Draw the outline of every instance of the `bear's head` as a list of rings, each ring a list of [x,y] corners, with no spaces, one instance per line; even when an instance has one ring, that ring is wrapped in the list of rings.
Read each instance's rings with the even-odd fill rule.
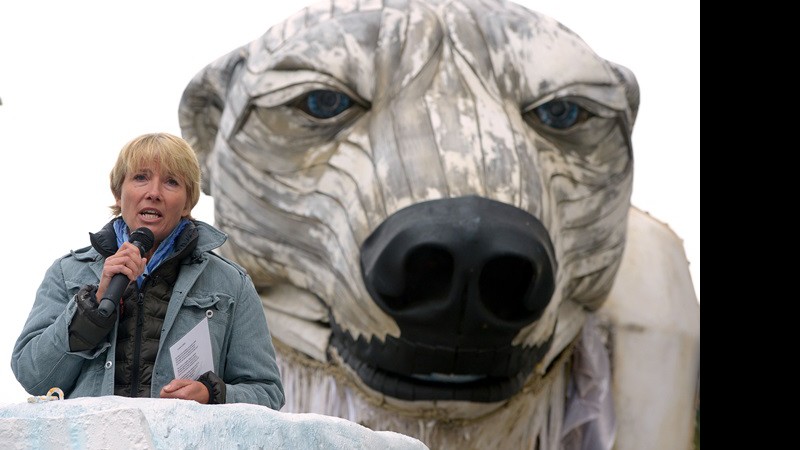
[[[319,367],[336,367],[367,395],[401,404],[496,403],[510,399],[546,369],[578,335],[584,311],[600,307],[611,287],[622,256],[633,177],[631,134],[639,103],[637,82],[630,70],[601,58],[575,34],[554,20],[513,3],[485,0],[362,2],[336,0],[309,7],[268,30],[266,34],[209,64],[187,86],[180,104],[181,131],[198,152],[204,171],[203,190],[215,199],[215,224],[230,236],[223,252],[248,270],[261,294],[280,358],[292,351]]]

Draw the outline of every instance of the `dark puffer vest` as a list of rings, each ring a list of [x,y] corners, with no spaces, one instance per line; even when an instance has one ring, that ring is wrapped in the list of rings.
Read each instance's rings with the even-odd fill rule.
[[[197,244],[198,233],[194,224],[190,221],[175,241],[173,252],[152,272],[146,276],[140,290],[136,283],[130,283],[124,294],[120,303],[120,323],[118,328],[115,373],[115,395],[130,397],[150,397],[152,373],[157,354],[161,332],[171,294],[181,266],[192,261],[184,261],[187,255],[191,255]],[[113,255],[117,250],[116,237],[112,224],[108,223],[100,232],[90,235],[92,246],[105,257]]]

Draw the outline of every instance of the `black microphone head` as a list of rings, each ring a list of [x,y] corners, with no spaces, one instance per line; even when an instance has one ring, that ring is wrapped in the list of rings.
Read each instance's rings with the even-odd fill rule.
[[[146,254],[152,247],[154,243],[154,234],[149,228],[145,227],[140,227],[131,233],[129,241],[135,245],[140,248],[142,255]]]

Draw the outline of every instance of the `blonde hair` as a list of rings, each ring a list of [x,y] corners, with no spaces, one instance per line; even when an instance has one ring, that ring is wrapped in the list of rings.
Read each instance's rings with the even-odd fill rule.
[[[181,138],[168,133],[161,132],[141,135],[128,142],[121,150],[117,160],[110,174],[110,187],[115,199],[121,198],[123,182],[128,174],[137,171],[154,163],[160,165],[162,169],[179,179],[186,188],[187,196],[187,204],[191,204],[190,211],[196,206],[200,198],[201,170],[196,154],[188,142]],[[118,217],[121,213],[121,208],[115,204],[110,206],[113,215]]]

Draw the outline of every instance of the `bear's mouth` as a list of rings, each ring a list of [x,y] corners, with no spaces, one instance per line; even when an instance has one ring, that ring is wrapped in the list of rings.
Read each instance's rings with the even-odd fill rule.
[[[367,386],[387,396],[409,401],[424,400],[444,400],[489,403],[507,400],[520,391],[537,364],[551,347],[553,336],[540,346],[527,347],[510,345],[501,347],[459,347],[436,345],[427,345],[423,342],[411,342],[405,339],[387,336],[385,343],[373,337],[368,341],[362,337],[355,339],[331,318],[331,343],[341,358]]]
[[[399,330],[399,337],[372,338],[350,333],[344,323],[337,324],[331,314],[331,345],[367,386],[385,395],[404,400],[448,400],[490,403],[509,399],[522,389],[534,369],[551,347],[553,335],[537,345],[512,345],[520,333],[543,316],[553,297],[558,264],[547,227],[529,212],[513,205],[473,195],[463,197],[441,198],[410,205],[391,214],[362,242],[360,259],[364,287],[376,305],[395,322]]]

